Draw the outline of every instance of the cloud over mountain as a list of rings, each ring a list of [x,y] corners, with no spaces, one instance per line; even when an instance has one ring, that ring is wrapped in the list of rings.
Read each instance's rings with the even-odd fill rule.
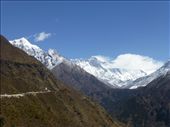
[[[115,58],[113,58],[101,55],[98,55],[90,57],[89,60],[94,60],[94,59],[100,63],[104,64],[104,67],[111,68],[118,68],[132,70],[141,70],[148,74],[149,74],[155,71],[162,66],[164,62],[157,60],[154,59],[150,57],[136,54],[126,53],[128,54],[121,54]]]
[[[125,84],[125,82],[133,81],[139,78],[150,74],[155,71],[163,65],[163,62],[155,60],[147,56],[138,55],[134,54],[128,54],[122,54],[118,56],[115,58],[107,57],[99,55],[90,57],[89,59],[73,59],[72,61],[78,65],[91,74],[95,76],[100,80],[106,83],[115,87],[123,87]]]
[[[48,38],[52,35],[51,33],[41,32],[41,33],[36,34],[35,33],[34,38],[35,36],[34,41],[37,42],[43,41]]]
[[[134,54],[124,54],[120,55],[115,59],[112,62],[114,67],[119,68],[131,69],[138,70],[138,69],[142,70],[148,74],[152,73],[153,72],[159,68],[163,65],[163,62],[156,60],[154,60],[154,59],[147,56],[145,56]]]

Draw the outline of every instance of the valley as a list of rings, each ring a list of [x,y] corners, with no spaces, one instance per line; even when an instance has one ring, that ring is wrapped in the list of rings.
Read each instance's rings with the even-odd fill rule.
[[[9,42],[14,46],[19,48],[25,52],[29,55],[34,57],[48,68],[59,81],[64,83],[64,87],[65,86],[80,92],[87,96],[97,103],[104,107],[105,110],[115,119],[123,123],[128,126],[137,127],[168,127],[170,122],[169,113],[170,109],[169,104],[170,100],[169,95],[169,82],[170,63],[169,61],[155,71],[148,74],[142,71],[121,69],[117,68],[111,68],[109,67],[113,74],[110,78],[115,81],[116,87],[98,77],[104,78],[106,76],[100,76],[104,73],[107,77],[107,73],[112,73],[103,68],[109,66],[114,66],[110,63],[106,63],[106,61],[98,57],[94,57],[87,62],[79,61],[77,60],[70,60],[65,58],[59,54],[54,50],[51,49],[47,52],[44,51],[36,45],[32,45],[28,40],[22,38]],[[161,78],[161,82],[164,82],[161,87],[162,89],[158,89],[156,84],[161,84],[156,82]],[[166,92],[166,96],[160,95],[158,94],[162,91]],[[87,66],[92,72],[89,72],[86,68]],[[162,99],[167,101],[161,102]],[[95,73],[100,72],[99,75]],[[163,106],[159,105],[163,103]],[[93,71],[91,70],[95,70],[94,74]],[[155,84],[155,85],[149,85],[151,84]],[[163,114],[160,116],[161,112]],[[102,72],[105,70],[106,72]]]

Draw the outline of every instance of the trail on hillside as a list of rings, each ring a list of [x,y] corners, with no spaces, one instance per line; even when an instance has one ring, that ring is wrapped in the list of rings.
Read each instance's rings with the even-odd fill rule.
[[[34,96],[38,94],[46,93],[50,93],[52,91],[48,90],[45,90],[47,91],[36,91],[38,92],[33,91],[24,93],[14,94],[2,94],[1,93],[0,98],[12,98],[10,97],[18,98],[23,97],[27,95],[34,95]]]

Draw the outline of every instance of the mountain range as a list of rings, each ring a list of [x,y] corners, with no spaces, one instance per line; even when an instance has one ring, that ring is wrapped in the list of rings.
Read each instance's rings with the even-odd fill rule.
[[[138,78],[147,75],[144,71],[140,70],[133,70],[121,68],[115,68],[112,63],[106,60],[100,56],[93,56],[87,60],[81,60],[79,59],[71,60],[75,63],[84,69],[91,74],[95,76],[101,81],[102,81],[110,86],[114,88],[121,88],[125,82],[133,81]]]
[[[28,55],[33,56],[47,67],[53,73],[56,78],[63,82],[68,86],[76,89],[79,90],[85,94],[89,96],[91,96],[93,92],[94,93],[100,92],[104,90],[105,91],[111,88],[99,80],[94,76],[87,72],[79,66],[63,57],[57,53],[52,50],[50,48],[50,52],[46,52],[39,48],[36,48],[35,49],[35,45],[33,45],[26,40],[25,38],[21,38],[14,41],[10,41],[11,44],[21,49],[28,54]],[[47,65],[52,65],[50,61],[54,61],[54,63],[56,62],[57,64],[52,64],[55,65],[57,66],[49,66]],[[51,58],[57,58],[55,59],[51,60],[53,59]],[[37,50],[38,49],[38,51],[33,51],[36,50]],[[49,60],[47,59],[45,58],[49,58]],[[54,52],[52,53],[51,53],[52,51]]]
[[[73,67],[78,68],[76,65],[80,66],[83,69],[90,74],[94,76],[99,80],[108,86],[115,88],[127,88],[131,89],[139,87],[145,85],[138,83],[133,86],[133,81],[137,82],[136,79],[147,76],[158,69],[158,68],[162,66],[162,63],[153,64],[154,68],[150,71],[140,68],[140,64],[138,68],[127,68],[123,65],[125,67],[119,67],[117,62],[123,55],[114,60],[107,60],[109,59],[101,56],[93,56],[90,58],[86,60],[80,59],[73,59],[69,60],[65,58],[58,53],[54,50],[50,48],[47,52],[43,50],[37,46],[32,44],[25,38],[20,38],[22,39],[17,39],[9,42],[11,43],[11,44],[21,49],[27,53],[28,55],[33,56],[42,63],[49,69],[51,70],[62,63],[64,64],[67,63],[67,67],[69,65]],[[132,57],[137,57],[137,55],[130,54],[126,54],[125,56],[129,58]],[[145,57],[143,61],[149,61],[149,57],[147,60]],[[153,59],[151,62],[155,62]],[[125,59],[127,58],[123,58],[121,59]]]

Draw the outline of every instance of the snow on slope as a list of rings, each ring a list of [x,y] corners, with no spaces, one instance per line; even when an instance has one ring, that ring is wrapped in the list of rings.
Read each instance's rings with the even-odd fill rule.
[[[126,83],[126,85],[124,85],[126,89],[127,88],[132,89],[136,89],[136,88],[145,86],[151,82],[155,79],[156,79],[161,76],[164,75],[166,75],[169,71],[170,73],[170,60],[167,61],[169,62],[167,62],[160,68],[158,70],[147,76],[142,77],[132,82]]]
[[[101,56],[93,56],[90,58],[85,60],[83,59],[72,59],[72,61],[84,69],[91,74],[95,76],[100,80],[104,82],[113,86],[114,87],[119,87],[117,88],[123,87],[130,82],[135,80],[139,78],[147,75],[153,72],[159,68],[162,64],[161,62],[153,60],[151,58],[133,54],[123,54],[114,59],[113,60],[107,57]]]
[[[43,51],[42,49],[37,46],[32,44],[25,38],[20,38],[22,39],[17,39],[9,42],[16,47],[20,48],[21,49],[27,53],[28,55],[33,56],[42,63],[48,68],[51,69],[57,65],[63,62],[64,61],[66,61],[66,59],[58,54],[55,50],[51,49],[48,50],[48,52]]]

